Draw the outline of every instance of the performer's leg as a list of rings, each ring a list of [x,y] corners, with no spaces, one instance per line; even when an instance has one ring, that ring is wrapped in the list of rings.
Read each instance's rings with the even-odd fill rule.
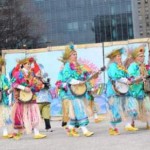
[[[6,126],[4,126],[3,129],[3,137],[5,138],[6,137],[7,139],[8,135],[8,131]]]
[[[109,100],[110,117],[110,123],[109,134],[112,135],[119,135],[119,132],[116,126],[118,126],[116,125],[122,121],[121,111],[120,108],[121,107],[120,104],[121,106],[120,99],[119,97],[111,97]]]
[[[62,116],[63,114],[62,119],[62,127],[66,126],[69,119],[69,100],[65,99],[62,101]]]
[[[53,131],[52,129],[51,131],[50,117],[50,104],[43,104],[42,114],[42,118],[44,118],[45,126],[46,131],[54,132]]]
[[[134,121],[136,118],[138,114],[137,110],[138,108],[138,104],[136,99],[132,97],[127,97],[126,102],[125,108],[126,110],[125,111],[127,112],[127,116],[128,116],[126,120],[126,124],[125,129],[127,131],[136,131],[139,129],[137,128],[136,128],[134,123],[136,122]]]

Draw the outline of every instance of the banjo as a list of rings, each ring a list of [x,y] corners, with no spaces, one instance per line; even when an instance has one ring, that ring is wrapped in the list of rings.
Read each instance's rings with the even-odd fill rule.
[[[112,82],[113,88],[117,94],[122,95],[126,94],[129,90],[130,85],[128,85],[125,81],[129,80],[125,78],[121,78],[124,80],[119,80],[115,81],[111,80]],[[150,78],[149,74],[148,76],[143,77],[147,80],[144,82],[144,90],[149,92],[150,90],[150,81],[147,79],[150,79]],[[142,81],[143,79],[144,78],[140,77],[136,79],[132,81],[131,80],[131,84],[138,83]]]
[[[102,71],[105,71],[105,67],[102,67],[101,69],[92,75],[86,80],[78,84],[69,84],[70,89],[73,95],[78,96],[82,96],[86,93],[87,89],[86,82],[90,81],[91,80],[95,77],[99,75]]]
[[[127,93],[129,89],[129,85],[126,83],[122,81],[118,80],[119,81],[112,81],[113,88],[117,94],[122,95],[126,94]]]
[[[31,101],[33,96],[33,94],[30,90],[30,92],[26,92],[22,90],[21,89],[19,96],[19,100],[23,103],[27,103]]]

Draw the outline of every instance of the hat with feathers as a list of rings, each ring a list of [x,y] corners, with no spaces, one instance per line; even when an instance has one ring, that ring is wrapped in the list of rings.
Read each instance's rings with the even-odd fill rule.
[[[107,58],[112,59],[116,56],[119,55],[123,54],[124,53],[124,49],[122,48],[118,49],[116,49],[111,52],[111,53],[107,55]]]
[[[142,55],[144,55],[145,51],[144,47],[142,46],[139,47],[133,50],[133,52],[131,54],[132,58],[134,59],[139,56]]]
[[[65,47],[65,51],[62,56],[59,60],[63,62],[64,63],[66,63],[68,60],[72,52],[76,51],[75,50],[73,43],[70,43],[69,45]]]
[[[28,57],[24,58],[20,60],[18,60],[18,64],[23,65],[27,63],[32,63],[36,60],[32,57]]]

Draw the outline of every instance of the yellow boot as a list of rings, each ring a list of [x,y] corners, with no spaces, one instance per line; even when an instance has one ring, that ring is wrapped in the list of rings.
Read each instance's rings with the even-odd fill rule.
[[[120,134],[117,128],[114,129],[112,128],[109,129],[109,134],[111,135],[115,135],[113,136],[118,135]]]
[[[6,134],[8,135],[3,135],[3,138],[7,139],[12,138],[13,138],[13,134]]]
[[[73,128],[74,129],[70,129],[67,134],[69,135],[67,136],[79,137],[80,136],[78,132]]]
[[[149,130],[150,130],[150,126],[147,122],[146,129]]]
[[[89,137],[93,135],[94,133],[95,132],[87,131],[88,132],[84,133],[84,136]]]
[[[46,137],[46,135],[42,134],[38,134],[34,136],[34,139],[41,139]]]
[[[98,118],[93,121],[96,123],[98,123],[104,120],[103,118]]]
[[[21,139],[22,133],[14,133],[13,135],[13,139],[18,140],[20,140]]]
[[[127,131],[132,131],[130,132],[134,131],[138,131],[138,128],[131,126],[126,126],[125,129]]]

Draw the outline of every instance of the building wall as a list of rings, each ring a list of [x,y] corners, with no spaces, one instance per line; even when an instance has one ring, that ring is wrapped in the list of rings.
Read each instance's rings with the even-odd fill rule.
[[[28,8],[28,14],[34,19],[38,20],[38,25],[33,28],[31,32],[41,32],[42,42],[48,45],[62,45],[72,41],[76,44],[87,43],[93,43],[107,41],[114,41],[131,39],[134,37],[133,30],[132,13],[132,9],[131,0],[27,0],[26,4]]]
[[[135,37],[137,38],[150,37],[150,1],[148,0],[132,0],[133,4],[133,22]]]

